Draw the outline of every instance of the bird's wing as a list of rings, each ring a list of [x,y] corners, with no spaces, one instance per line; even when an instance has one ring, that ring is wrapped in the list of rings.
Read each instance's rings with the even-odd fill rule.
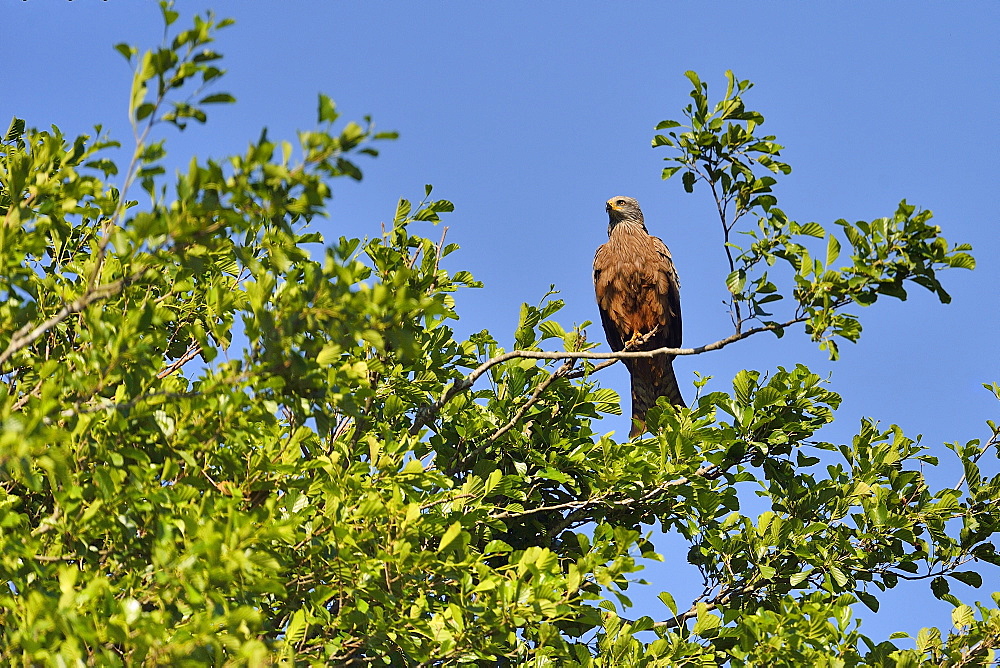
[[[657,280],[656,291],[660,309],[659,318],[659,324],[662,334],[655,337],[660,346],[680,348],[682,340],[682,323],[679,288],[679,279],[669,250],[662,240],[656,237],[650,237],[659,259],[657,270]]]

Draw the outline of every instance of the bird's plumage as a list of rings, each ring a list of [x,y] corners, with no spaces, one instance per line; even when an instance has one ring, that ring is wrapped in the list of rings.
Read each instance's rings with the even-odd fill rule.
[[[650,350],[665,347],[678,348],[681,344],[682,325],[678,277],[668,247],[658,238],[648,234],[638,202],[634,198],[619,196],[608,200],[606,208],[609,215],[609,241],[598,248],[594,260],[594,279],[596,296],[603,326],[610,346],[615,351],[622,350],[630,343],[654,331],[645,342],[631,349]],[[630,372],[633,426],[630,436],[636,436],[644,431],[646,412],[663,395],[674,405],[685,406],[672,367],[673,356],[660,355],[654,357],[623,360]]]

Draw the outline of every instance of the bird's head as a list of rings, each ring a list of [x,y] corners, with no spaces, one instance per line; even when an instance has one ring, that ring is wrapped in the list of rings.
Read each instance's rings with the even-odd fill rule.
[[[620,222],[635,222],[644,227],[643,215],[636,199],[625,196],[614,196],[606,202],[606,210],[609,216],[609,229]]]

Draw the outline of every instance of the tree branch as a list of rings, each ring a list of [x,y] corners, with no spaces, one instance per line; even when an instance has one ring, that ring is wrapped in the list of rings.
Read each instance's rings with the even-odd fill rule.
[[[118,294],[127,287],[141,278],[150,268],[146,267],[128,276],[108,284],[90,288],[81,296],[72,302],[64,306],[54,315],[42,323],[33,327],[33,323],[28,323],[14,333],[7,348],[0,355],[0,366],[7,362],[14,354],[32,343],[68,317],[83,310],[92,303]]]
[[[445,404],[458,394],[471,388],[479,378],[494,366],[510,360],[520,358],[562,360],[588,359],[597,360],[612,360],[607,364],[598,365],[591,372],[623,359],[649,358],[661,355],[681,356],[698,354],[718,350],[755,334],[782,329],[806,320],[807,316],[799,316],[780,324],[771,324],[736,333],[726,338],[695,348],[660,348],[648,351],[627,351],[604,353],[568,351],[563,352],[518,350],[510,351],[494,357],[481,364],[465,377],[457,380],[444,392],[440,399],[419,409],[409,431],[410,435],[415,435],[438,414]]]
[[[160,370],[157,374],[157,379],[161,379],[171,374],[202,352],[201,345],[196,342],[191,344],[182,356]]]
[[[32,390],[22,395],[14,404],[11,409],[12,412],[17,412],[26,405],[33,395],[37,397],[45,379],[41,377]]]
[[[649,332],[642,336],[627,343],[621,352],[628,352],[633,351],[639,348],[643,345],[659,331],[659,326],[656,326]],[[567,374],[567,379],[573,379],[585,376],[617,363],[618,359],[611,359],[596,365],[591,370],[583,369]]]
[[[723,605],[736,596],[743,594],[751,593],[773,583],[767,580],[763,580],[756,583],[722,591],[715,597],[709,601],[705,602],[705,610],[711,610],[716,609],[719,605]],[[683,624],[690,619],[696,618],[698,614],[698,602],[696,602],[686,611],[672,618],[654,623],[652,628],[676,628]]]
[[[488,443],[496,440],[505,433],[515,426],[518,421],[527,413],[528,409],[540,399],[541,395],[548,386],[557,379],[565,375],[574,365],[575,360],[569,360],[537,386],[529,399],[505,425],[496,431],[487,438]]]
[[[73,408],[64,410],[59,413],[59,417],[66,418],[108,410],[126,411],[148,400],[157,398],[172,399],[189,398],[199,396],[199,392],[154,392],[144,395],[140,395],[129,401],[123,402],[117,402],[110,400],[104,400],[88,405],[78,405]],[[46,417],[42,419],[45,424],[52,424],[52,420]]]
[[[570,518],[579,513],[605,504],[615,506],[619,506],[628,508],[637,504],[650,502],[657,496],[673,487],[688,484],[695,477],[707,478],[714,475],[719,466],[703,466],[690,475],[679,478],[663,483],[652,488],[639,498],[628,497],[617,500],[612,499],[618,492],[614,490],[609,490],[588,499],[574,501],[528,509],[517,512],[504,512],[489,516],[493,519],[505,519],[518,518],[542,512],[555,511],[573,509],[574,511],[563,521],[567,524],[571,522]]]

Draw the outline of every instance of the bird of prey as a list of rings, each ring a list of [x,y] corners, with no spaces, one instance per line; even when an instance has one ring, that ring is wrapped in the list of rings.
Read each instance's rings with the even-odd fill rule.
[[[594,281],[597,301],[604,330],[611,349],[617,352],[629,346],[629,350],[651,350],[664,347],[676,348],[681,346],[682,325],[678,277],[669,250],[662,240],[648,234],[638,202],[631,197],[617,196],[607,201],[606,208],[609,215],[608,241],[597,249],[594,260]],[[636,358],[623,360],[630,373],[633,426],[629,437],[634,437],[645,431],[646,413],[661,395],[677,406],[685,406],[672,366],[673,356],[659,355],[651,358]],[[637,344],[647,334],[646,340]]]

